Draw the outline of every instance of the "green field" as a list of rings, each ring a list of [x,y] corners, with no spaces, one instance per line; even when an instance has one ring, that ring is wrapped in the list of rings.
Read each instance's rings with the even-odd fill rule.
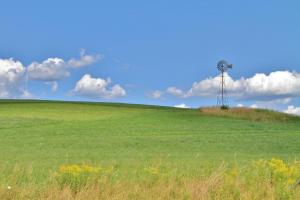
[[[157,163],[169,169],[176,169],[177,174],[192,175],[203,166],[219,166],[220,162],[246,164],[254,160],[277,158],[287,161],[299,160],[300,154],[300,118],[265,110],[249,110],[232,113],[228,111],[222,111],[223,113],[206,112],[200,109],[182,109],[167,107],[104,103],[93,103],[42,101],[1,100],[0,105],[0,168],[4,169],[13,168],[17,166],[26,167],[30,166],[35,174],[39,174],[36,179],[43,181],[49,174],[65,164],[75,164],[90,163],[94,165],[113,166],[118,170],[118,174],[126,176],[132,172]]]
[[[0,162],[14,165],[15,163],[26,164],[31,164],[36,167],[52,168],[67,162],[78,163],[85,161],[100,163],[117,163],[126,167],[162,158],[164,161],[181,165],[187,164],[196,165],[206,162],[235,161],[242,162],[255,159],[277,157],[284,159],[300,158],[300,118],[293,118],[282,121],[276,119],[256,120],[244,118],[215,116],[201,112],[197,109],[179,109],[167,107],[98,103],[78,103],[31,101],[1,101],[0,106]],[[252,115],[260,115],[259,111]]]

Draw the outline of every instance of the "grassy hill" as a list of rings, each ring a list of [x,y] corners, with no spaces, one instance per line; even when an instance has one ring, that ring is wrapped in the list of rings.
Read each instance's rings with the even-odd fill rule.
[[[269,159],[274,157],[289,161],[299,158],[300,154],[299,146],[300,142],[300,118],[272,111],[247,109],[232,109],[228,111],[221,111],[215,108],[189,109],[182,109],[167,107],[103,103],[86,103],[72,102],[4,100],[0,102],[0,164],[3,169],[12,168],[16,165],[21,166],[31,166],[36,174],[40,174],[38,179],[44,179],[45,172],[54,171],[61,165],[71,163],[71,164],[90,163],[103,166],[113,166],[123,173],[157,163],[167,167],[176,169],[176,173],[184,172],[191,175],[202,166],[217,166],[223,161],[230,163],[238,163],[243,164],[253,160],[264,159]]]
[[[135,105],[100,103],[53,102],[43,101],[1,101],[0,106],[0,150],[1,154],[0,161],[12,164],[17,163],[30,163],[37,166],[50,167],[67,162],[78,162],[87,161],[105,163],[117,162],[127,165],[144,162],[153,159],[164,159],[171,162],[198,164],[206,161],[215,162],[222,160],[232,160],[244,161],[261,158],[278,157],[286,159],[293,159],[300,156],[299,146],[300,142],[300,122],[298,118],[275,112],[263,110],[235,109],[228,111],[217,111],[213,109],[181,109],[166,107]]]

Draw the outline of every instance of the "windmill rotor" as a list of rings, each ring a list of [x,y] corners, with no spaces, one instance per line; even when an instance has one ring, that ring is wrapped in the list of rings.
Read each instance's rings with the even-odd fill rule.
[[[233,66],[233,65],[228,63],[227,61],[223,60],[222,60],[217,63],[217,67],[220,72],[226,72],[227,70],[232,68]]]

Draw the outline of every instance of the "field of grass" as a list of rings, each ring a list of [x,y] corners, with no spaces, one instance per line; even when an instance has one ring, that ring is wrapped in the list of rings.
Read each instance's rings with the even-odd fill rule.
[[[272,158],[278,158],[290,163],[300,159],[300,118],[271,111],[261,110],[237,109],[226,111],[220,111],[214,108],[192,109],[182,109],[166,107],[104,103],[88,103],[66,102],[3,100],[0,104],[0,157],[1,181],[2,189],[10,185],[14,184],[23,189],[22,183],[27,186],[30,184],[42,186],[35,190],[35,193],[47,184],[59,170],[62,165],[76,165],[101,166],[104,171],[113,171],[109,178],[116,182],[116,187],[124,182],[136,183],[147,180],[149,185],[154,177],[148,177],[147,172],[154,174],[158,171],[167,178],[152,187],[172,189],[163,181],[169,181],[181,177],[182,183],[175,184],[189,184],[185,180],[195,181],[195,177],[200,177],[204,174],[210,174],[206,180],[213,181],[209,179],[214,170],[218,171],[219,166],[237,166],[249,166],[253,161],[261,159],[268,160]],[[146,188],[140,188],[136,186],[129,187],[133,190],[145,192]],[[18,198],[14,196],[9,196],[5,188],[2,193],[7,198]],[[190,198],[189,194],[185,195],[186,191],[182,191],[180,198]],[[13,174],[23,174],[21,179],[15,178]],[[127,196],[120,198],[139,199],[135,196]],[[103,181],[107,179],[108,175],[104,175]],[[128,188],[131,184],[126,184]]]

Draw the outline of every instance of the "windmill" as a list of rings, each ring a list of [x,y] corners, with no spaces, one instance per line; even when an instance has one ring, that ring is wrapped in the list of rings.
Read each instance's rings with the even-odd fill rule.
[[[233,65],[228,63],[227,61],[223,60],[222,60],[217,63],[217,68],[220,72],[220,82],[218,96],[217,105],[221,107],[222,108],[228,108],[228,104],[226,94],[225,74],[225,72],[226,72],[233,67]]]

